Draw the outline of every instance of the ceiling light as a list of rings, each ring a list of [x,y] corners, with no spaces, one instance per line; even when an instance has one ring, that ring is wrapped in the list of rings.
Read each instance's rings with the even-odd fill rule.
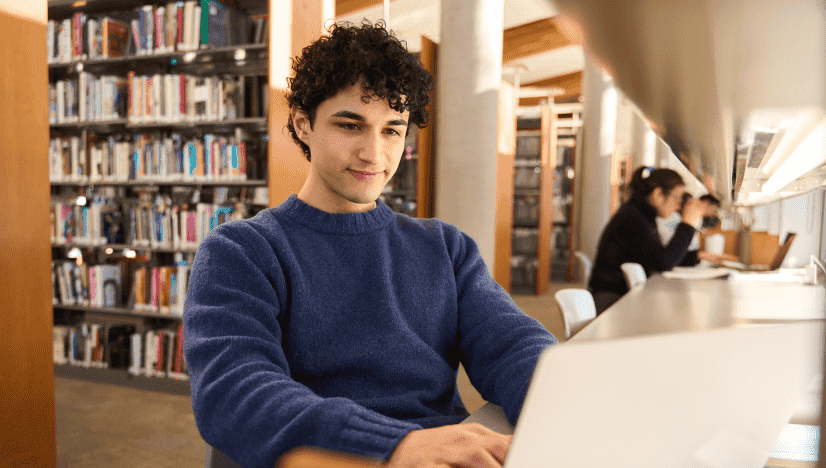
[[[767,195],[775,194],[801,176],[826,163],[826,118],[820,121],[803,139],[785,160],[771,175],[762,187],[762,192]]]

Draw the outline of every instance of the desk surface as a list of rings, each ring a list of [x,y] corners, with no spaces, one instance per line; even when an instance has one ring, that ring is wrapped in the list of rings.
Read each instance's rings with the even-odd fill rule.
[[[770,282],[730,278],[721,278],[704,280],[692,279],[671,279],[658,275],[653,275],[643,284],[634,288],[569,340],[573,342],[666,333],[704,330],[762,323],[781,322],[789,320],[826,320],[826,289],[821,285],[810,285],[782,282]]]
[[[643,284],[631,290],[616,303],[572,337],[568,342],[580,342],[666,333],[673,333],[781,322],[793,320],[826,320],[826,289],[821,285],[808,285],[792,283],[720,278],[707,280],[666,278],[661,275],[654,275]],[[500,407],[488,403],[464,421],[480,423],[496,431],[508,434],[513,433],[513,427],[508,424]],[[800,422],[813,421],[819,416],[820,391],[808,395],[810,400],[801,411]],[[821,365],[818,352],[810,365]]]

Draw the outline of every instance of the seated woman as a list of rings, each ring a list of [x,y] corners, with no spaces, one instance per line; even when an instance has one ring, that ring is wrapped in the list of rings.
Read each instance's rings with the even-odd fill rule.
[[[656,217],[669,218],[680,206],[686,186],[680,175],[673,170],[647,167],[640,167],[635,171],[629,184],[631,198],[619,208],[605,228],[600,239],[589,284],[599,315],[629,290],[621,268],[622,263],[631,262],[643,265],[646,275],[670,270],[682,261],[695,234],[694,226],[703,215],[703,208],[697,199],[689,199],[683,208],[682,219],[666,246],[661,242],[656,223]]]

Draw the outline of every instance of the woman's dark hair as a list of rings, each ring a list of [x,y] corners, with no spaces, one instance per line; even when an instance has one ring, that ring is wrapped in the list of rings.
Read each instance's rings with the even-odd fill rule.
[[[675,170],[653,167],[641,166],[635,170],[629,183],[629,187],[633,196],[648,197],[656,188],[660,188],[665,196],[668,196],[675,187],[685,185],[681,176]]]
[[[692,196],[689,192],[684,192],[681,201],[679,209],[677,211],[680,213],[682,213],[685,206],[688,201],[689,200],[693,198],[693,194]]]
[[[714,196],[710,194],[705,194],[700,197],[700,200],[715,205],[720,208],[721,204],[721,203],[719,199]]]
[[[286,95],[290,109],[297,108],[306,113],[312,129],[318,106],[344,89],[361,82],[363,91],[362,101],[368,103],[370,99],[386,99],[392,109],[399,112],[410,111],[410,123],[422,128],[428,124],[429,118],[426,107],[430,101],[430,93],[433,86],[433,78],[416,57],[379,21],[374,25],[365,19],[360,26],[345,22],[334,24],[328,28],[329,35],[322,37],[303,49],[302,54],[294,58],[292,66],[296,76],[288,80],[290,88]],[[287,126],[294,140],[299,144],[309,161],[310,157],[309,147],[298,138],[291,118]]]

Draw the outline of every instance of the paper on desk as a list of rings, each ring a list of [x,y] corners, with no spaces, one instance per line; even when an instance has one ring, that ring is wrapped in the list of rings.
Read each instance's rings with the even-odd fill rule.
[[[663,272],[662,275],[667,278],[686,279],[710,279],[722,277],[731,273],[731,270],[726,268],[708,267],[696,266],[698,267],[676,267],[670,271]]]

